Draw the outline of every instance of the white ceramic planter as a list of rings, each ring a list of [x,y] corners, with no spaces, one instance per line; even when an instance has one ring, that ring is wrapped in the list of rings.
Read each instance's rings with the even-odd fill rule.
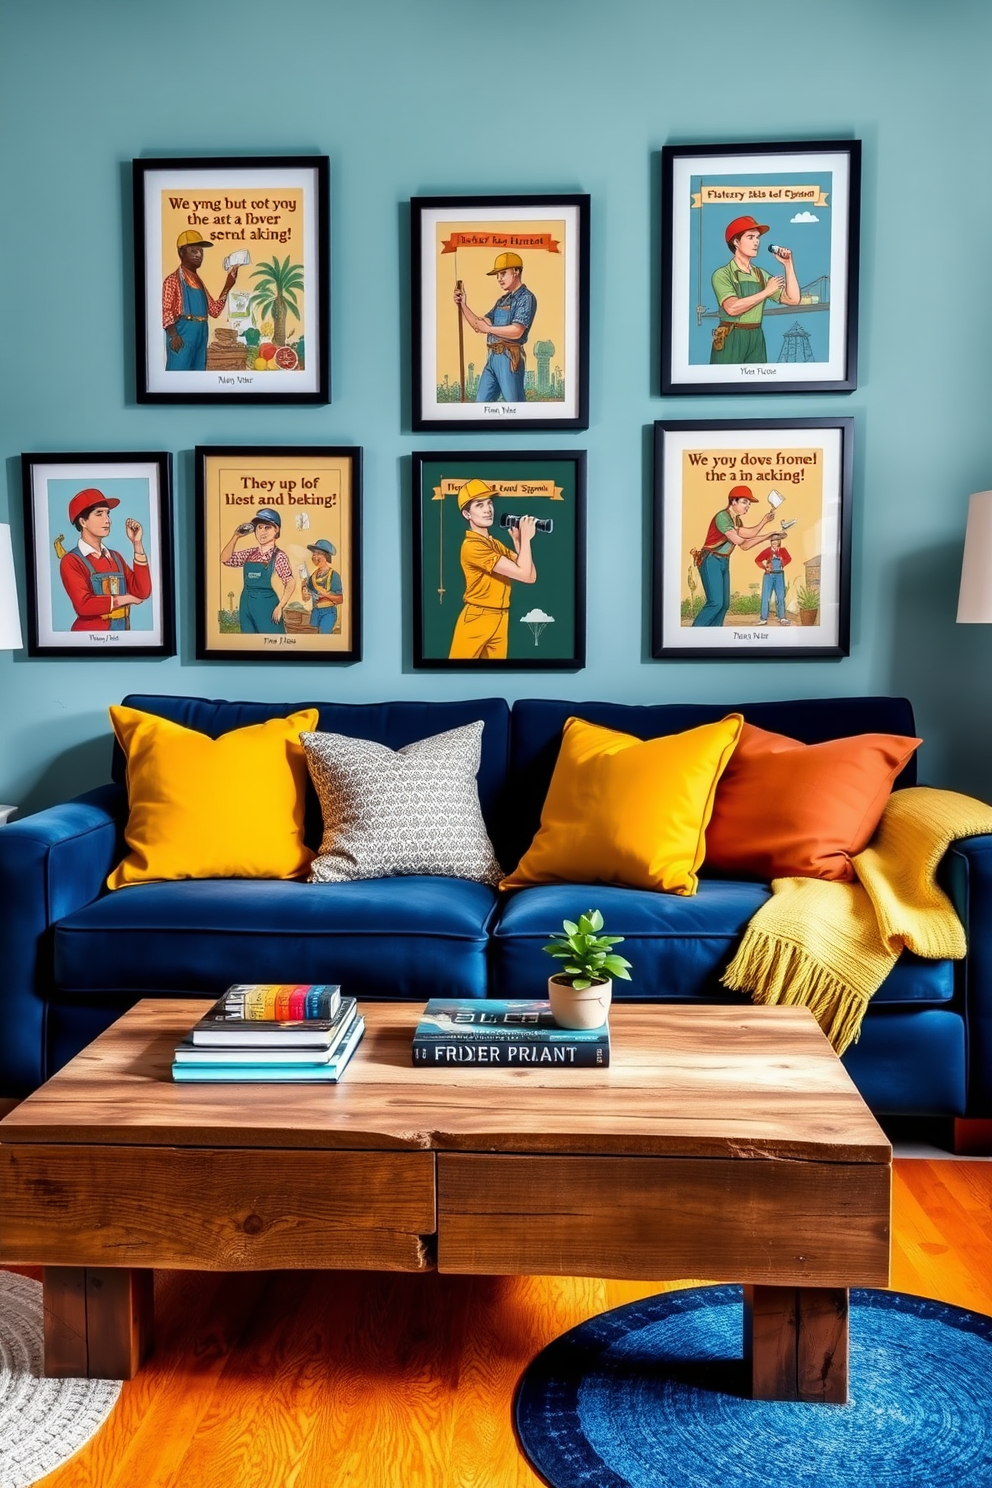
[[[612,979],[607,979],[597,982],[582,990],[577,990],[570,985],[557,981],[553,975],[548,982],[548,995],[555,1022],[562,1028],[579,1030],[599,1028],[607,1022],[612,995]]]

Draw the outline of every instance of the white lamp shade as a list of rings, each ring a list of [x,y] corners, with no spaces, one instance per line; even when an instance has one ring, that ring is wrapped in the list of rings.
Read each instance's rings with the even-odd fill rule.
[[[12,650],[20,648],[22,643],[11,538],[10,525],[0,524],[0,649]]]
[[[972,494],[969,503],[957,616],[958,623],[992,623],[992,490]]]

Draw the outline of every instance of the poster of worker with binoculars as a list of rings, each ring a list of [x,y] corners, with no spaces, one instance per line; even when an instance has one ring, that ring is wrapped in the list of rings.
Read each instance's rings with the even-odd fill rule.
[[[787,659],[843,656],[848,652],[851,449],[852,419],[657,423],[655,432],[654,657],[728,660],[734,658]]]
[[[860,142],[845,141],[805,145],[669,146],[662,150],[666,245],[662,303],[663,319],[662,393],[846,391],[856,387],[858,222],[859,218]]]
[[[485,670],[576,669],[584,665],[584,453],[480,453],[414,454],[415,578],[414,665],[419,667]]]
[[[524,424],[531,429],[587,428],[588,197],[555,195],[547,197],[420,198],[412,200],[413,428],[502,433]]]

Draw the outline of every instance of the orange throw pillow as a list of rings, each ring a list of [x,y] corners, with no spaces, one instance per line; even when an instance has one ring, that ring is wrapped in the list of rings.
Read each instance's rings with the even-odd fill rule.
[[[796,876],[851,882],[856,878],[851,859],[866,847],[878,824],[896,777],[923,740],[871,732],[810,745],[745,724],[736,748],[718,784],[713,812],[706,834],[706,868],[730,876],[745,874],[765,879]]]

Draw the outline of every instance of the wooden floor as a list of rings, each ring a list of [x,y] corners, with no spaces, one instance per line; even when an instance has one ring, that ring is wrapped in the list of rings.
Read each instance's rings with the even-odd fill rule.
[[[601,1310],[663,1290],[659,1284],[544,1278],[484,1278],[323,1272],[252,1275],[161,1274],[157,1279],[157,1349],[148,1367],[124,1389],[111,1419],[90,1445],[42,1483],[48,1488],[342,1488],[533,1488],[540,1483],[517,1451],[511,1423],[511,1402],[518,1378],[533,1354],[559,1333]],[[893,1287],[992,1314],[992,1163],[905,1160],[895,1164]]]

